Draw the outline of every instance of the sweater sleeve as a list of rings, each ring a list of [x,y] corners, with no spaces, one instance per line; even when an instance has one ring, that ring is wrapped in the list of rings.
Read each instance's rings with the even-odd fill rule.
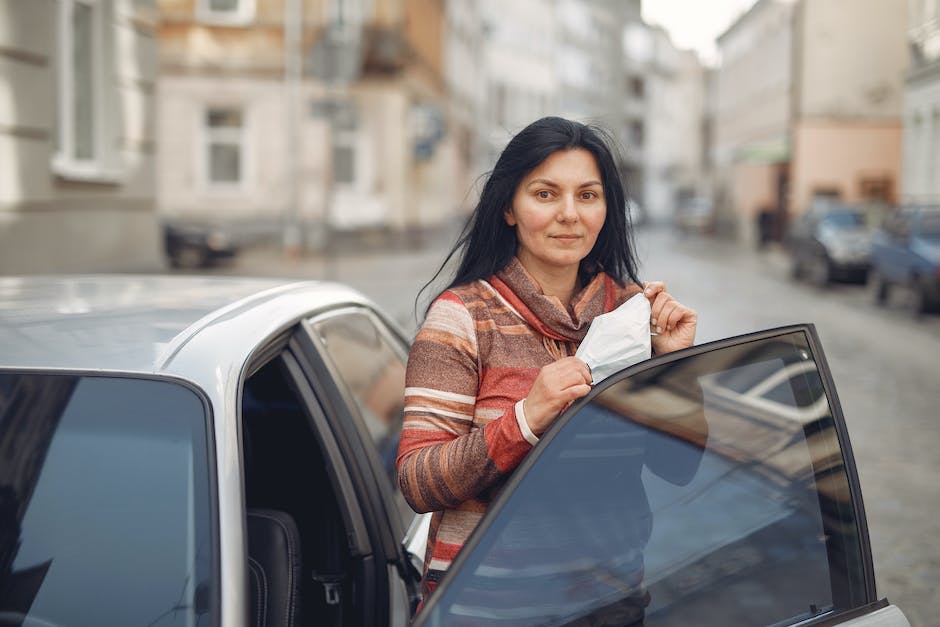
[[[463,301],[453,292],[446,292],[433,303],[411,349],[406,376],[404,424],[397,459],[400,487],[405,498],[416,512],[426,512],[454,508],[462,503],[479,497],[496,482],[515,468],[532,446],[524,437],[518,424],[514,405],[506,408],[502,415],[480,428],[473,429],[474,412],[480,379],[479,353],[474,320]]]

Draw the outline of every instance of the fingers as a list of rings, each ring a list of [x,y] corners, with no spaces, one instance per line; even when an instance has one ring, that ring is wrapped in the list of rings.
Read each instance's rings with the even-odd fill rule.
[[[683,317],[687,310],[684,306],[670,296],[663,294],[657,297],[657,301],[664,296],[669,296],[665,298],[658,308],[658,313],[650,317],[656,319],[657,332],[668,332],[672,331]]]
[[[544,367],[540,373],[540,377],[545,372],[546,383],[550,383],[554,387],[560,391],[564,390],[571,387],[585,384],[589,385],[592,381],[592,376],[589,368],[586,363],[575,357],[565,357]]]
[[[660,281],[644,281],[642,285],[644,291],[644,295],[652,302],[657,294],[667,291],[664,283]]]
[[[649,300],[651,307],[651,330],[659,333],[666,329],[664,313],[668,314],[671,308],[664,310],[671,301],[673,301],[672,297],[666,290],[664,282],[654,281],[653,282],[643,282],[644,296]]]
[[[695,335],[697,323],[697,315],[695,311],[683,305],[674,299],[667,291],[664,282],[643,282],[644,294],[649,300],[651,305],[650,326],[654,334],[653,341],[654,349],[658,353],[667,352],[692,345]]]
[[[653,288],[653,296],[646,296],[650,299],[651,309],[651,326],[656,328],[656,332],[661,332],[670,328],[669,323],[669,317],[679,304],[675,300],[669,293],[665,291],[665,286],[660,283],[661,289]],[[672,320],[673,324],[676,320]]]
[[[668,332],[675,328],[690,310],[674,299],[672,295],[667,292],[664,282],[644,282],[644,294],[651,302],[651,329],[658,333]]]
[[[542,367],[526,399],[525,408],[525,417],[532,431],[537,435],[544,431],[563,410],[574,401],[590,392],[592,379],[589,367],[580,359],[573,357],[567,357]]]

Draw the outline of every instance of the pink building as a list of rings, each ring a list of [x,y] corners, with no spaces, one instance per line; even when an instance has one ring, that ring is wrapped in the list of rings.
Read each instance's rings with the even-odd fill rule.
[[[789,221],[807,208],[817,197],[837,198],[850,203],[896,203],[900,183],[902,126],[901,119],[904,78],[907,65],[907,3],[903,0],[760,0],[718,39],[721,62],[718,72],[715,155],[718,208],[735,217],[739,233],[754,238],[756,217],[762,212],[773,214],[774,237],[781,238]]]

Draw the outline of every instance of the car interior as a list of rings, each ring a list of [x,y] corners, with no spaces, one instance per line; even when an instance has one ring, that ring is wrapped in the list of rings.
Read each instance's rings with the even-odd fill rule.
[[[283,362],[276,358],[248,378],[244,385],[242,414],[247,516],[251,625],[343,625],[344,608],[351,600],[350,558],[346,549],[346,536],[336,496],[325,465],[319,442],[306,414],[290,386]]]

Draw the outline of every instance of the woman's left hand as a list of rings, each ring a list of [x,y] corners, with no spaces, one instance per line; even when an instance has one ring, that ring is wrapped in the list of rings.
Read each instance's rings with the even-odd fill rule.
[[[651,303],[651,332],[656,333],[651,338],[654,354],[661,354],[688,347],[694,343],[697,321],[697,313],[693,310],[676,301],[666,290],[664,283],[660,282],[643,282],[644,294]]]

